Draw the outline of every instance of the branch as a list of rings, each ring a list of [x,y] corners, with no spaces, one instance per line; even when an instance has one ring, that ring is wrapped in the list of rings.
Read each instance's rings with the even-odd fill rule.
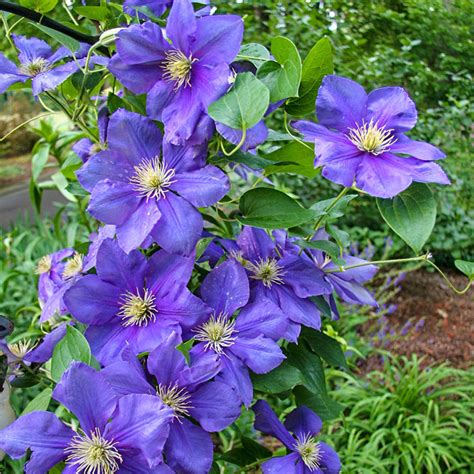
[[[8,12],[25,18],[55,30],[64,34],[80,42],[81,42],[93,45],[99,41],[99,36],[94,36],[86,35],[68,27],[39,13],[19,5],[4,1],[0,1],[0,11]]]

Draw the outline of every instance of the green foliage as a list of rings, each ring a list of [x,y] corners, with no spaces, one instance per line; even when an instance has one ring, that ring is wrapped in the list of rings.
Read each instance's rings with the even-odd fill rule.
[[[328,440],[333,443],[344,461],[344,473],[361,472],[379,474],[390,473],[417,474],[423,472],[438,474],[450,473],[467,474],[472,471],[469,453],[473,452],[473,411],[472,390],[474,375],[472,370],[462,371],[444,365],[424,368],[421,362],[414,356],[410,359],[388,356],[382,371],[370,372],[362,381],[351,375],[340,373],[331,380],[336,385],[332,395],[336,400],[342,401],[349,407],[345,415],[329,429]]]
[[[387,223],[412,249],[417,254],[420,252],[433,230],[436,218],[436,202],[429,187],[422,183],[415,183],[405,191],[396,196],[392,199],[377,199],[377,205],[382,216]]]

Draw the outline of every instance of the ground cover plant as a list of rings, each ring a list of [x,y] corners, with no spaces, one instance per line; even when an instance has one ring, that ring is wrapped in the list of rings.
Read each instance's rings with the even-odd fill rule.
[[[420,263],[437,270],[456,293],[466,293],[474,276],[473,264],[465,259],[454,262],[467,279],[465,288],[454,287],[424,249],[436,221],[436,189],[451,182],[440,164],[446,154],[434,145],[409,138],[418,118],[415,104],[403,87],[391,86],[367,91],[353,79],[333,74],[333,48],[327,38],[317,38],[303,61],[292,39],[277,35],[266,45],[245,42],[243,18],[189,0],[76,7],[68,12],[76,28],[44,18],[57,2],[29,5],[38,11],[2,3],[0,7],[30,21],[43,39],[23,35],[18,16],[4,16],[6,34],[16,54],[0,57],[0,91],[13,87],[29,89],[48,114],[65,113],[77,129],[63,136],[44,126],[34,153],[30,195],[39,208],[44,187],[37,180],[52,154],[61,168],[50,180],[74,203],[80,219],[66,230],[58,213],[53,234],[63,244],[49,250],[37,261],[39,312],[32,314],[31,332],[15,334],[16,315],[2,316],[2,385],[37,392],[31,402],[19,395],[20,416],[0,432],[0,449],[7,453],[9,469],[21,469],[26,455],[25,472],[125,473],[130,472],[194,473],[246,471],[261,467],[263,472],[341,472],[341,461],[331,442],[318,437],[323,423],[338,416],[347,400],[337,400],[327,388],[323,363],[348,368],[340,342],[331,330],[331,321],[341,318],[339,302],[378,306],[373,294],[364,286],[383,264]],[[355,254],[351,234],[337,225],[357,200],[374,200],[381,218],[407,244],[405,257],[368,261]],[[277,175],[296,174],[313,180],[317,173],[337,186],[338,195],[303,206],[295,188],[290,195],[279,189]],[[240,438],[234,450],[227,439],[229,429]],[[261,440],[278,439],[277,449],[270,450]]]

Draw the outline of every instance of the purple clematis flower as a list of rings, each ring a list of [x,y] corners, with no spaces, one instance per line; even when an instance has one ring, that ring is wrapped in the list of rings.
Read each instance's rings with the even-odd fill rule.
[[[214,310],[208,320],[195,328],[195,339],[200,342],[191,349],[191,355],[197,359],[205,356],[207,351],[218,355],[223,367],[217,379],[224,382],[236,390],[245,405],[249,406],[254,395],[248,369],[260,374],[269,372],[280,364],[285,357],[276,342],[286,332],[287,318],[275,304],[264,298],[257,303],[247,305],[249,298],[249,286],[245,271],[235,260],[228,260],[211,271],[204,280],[201,286],[201,297]],[[240,314],[233,320],[232,315],[240,308]]]
[[[283,425],[266,401],[259,400],[252,408],[256,415],[254,428],[264,433],[275,437],[280,440],[291,453],[285,456],[272,458],[262,464],[263,474],[338,474],[341,469],[341,464],[337,453],[326,443],[316,441],[315,437],[322,428],[322,421],[313,411],[304,406],[298,407],[288,415]]]
[[[60,316],[67,313],[67,309],[64,304],[63,299],[64,294],[67,290],[82,274],[84,270],[84,259],[82,255],[76,252],[71,248],[66,248],[52,254],[44,256],[39,260],[35,273],[39,275],[38,290],[38,295],[41,308],[42,308],[40,322],[44,322],[56,316]]]
[[[167,23],[165,37],[161,28],[150,21],[140,25],[134,25],[118,33],[117,53],[110,62],[109,69],[128,89],[139,94],[147,93],[147,113],[151,118],[162,121],[165,126],[165,138],[175,144],[182,145],[192,139],[196,143],[201,143],[209,138],[212,133],[212,121],[206,114],[208,106],[226,92],[229,86],[230,70],[229,65],[239,52],[243,34],[243,23],[240,17],[233,15],[216,15],[196,17],[191,0],[174,0]]]
[[[121,250],[116,241],[107,238],[102,244],[97,254],[96,275],[90,274],[81,278],[66,292],[64,300],[68,309],[77,320],[90,326],[85,333],[95,357],[104,365],[112,363],[127,345],[134,354],[151,351],[173,331],[180,333],[184,330],[188,330],[206,318],[210,311],[203,302],[189,291],[186,286],[191,276],[193,265],[193,259],[169,254],[163,250],[157,252],[148,260],[140,251],[133,251],[127,255]]]
[[[235,421],[240,415],[240,400],[235,391],[226,384],[216,381],[211,381],[220,370],[219,357],[210,351],[197,358],[192,356],[189,366],[183,354],[175,347],[182,341],[176,333],[172,333],[164,342],[149,354],[147,361],[148,373],[156,378],[156,384],[149,382],[141,365],[133,354],[127,351],[123,354],[124,361],[111,364],[101,371],[119,395],[134,393],[146,393],[160,397],[162,402],[173,410],[174,418],[170,426],[170,433],[164,449],[167,464],[177,472],[189,474],[204,474],[210,471],[213,457],[213,445],[209,432],[221,431]],[[197,421],[197,425],[190,421],[190,417]],[[193,447],[192,452],[188,450],[189,445]]]
[[[349,79],[328,74],[324,79],[318,93],[316,108],[319,124],[306,121],[297,121],[292,126],[302,133],[307,141],[315,143],[315,167],[323,167],[322,175],[330,180],[347,187],[356,186],[363,191],[371,195],[383,198],[391,198],[404,190],[413,182],[432,182],[442,184],[450,184],[449,179],[440,167],[434,161],[445,157],[444,153],[430,144],[410,139],[404,134],[415,126],[417,119],[417,111],[414,103],[402,87],[384,87],[373,91],[367,95],[364,89],[357,83]]]
[[[25,468],[26,474],[45,474],[54,466],[62,461],[66,461],[65,473],[72,474],[77,472],[130,474],[159,472],[159,467],[162,462],[162,451],[169,432],[169,424],[173,415],[171,410],[161,402],[158,397],[142,394],[134,394],[117,397],[103,375],[83,363],[73,362],[53,392],[53,397],[73,413],[79,420],[79,431],[74,431],[50,412],[36,411],[23,416],[0,432],[0,448],[15,460],[26,454],[27,450],[31,450],[31,457]]]
[[[147,17],[146,12],[141,9],[139,11],[134,7],[145,7],[150,13],[156,17],[161,17],[169,7],[173,4],[173,0],[126,0],[124,3],[125,11],[131,15],[137,15],[141,18]],[[200,15],[200,16],[209,14],[210,10],[210,6],[206,6],[197,11],[195,15]],[[201,4],[205,4],[209,5],[209,0],[196,0],[195,3]]]
[[[19,52],[19,58],[20,66],[16,65],[0,53],[0,93],[5,92],[12,84],[26,81],[32,78],[32,86],[33,94],[36,96],[45,91],[54,89],[66,80],[66,79],[79,70],[80,65],[84,65],[84,60],[78,59],[83,57],[87,53],[88,45],[82,45],[81,49],[75,54],[76,60],[57,65],[61,61],[72,56],[71,51],[64,47],[59,47],[54,53],[48,44],[42,40],[35,38],[27,38],[23,36],[12,35],[14,43]],[[95,57],[90,64],[95,64],[96,61],[105,64],[106,59]]]
[[[237,240],[239,251],[230,251],[230,256],[237,259],[246,269],[250,283],[250,302],[269,300],[278,305],[289,320],[288,331],[285,335],[286,339],[296,343],[302,324],[319,330],[321,326],[320,312],[309,297],[328,294],[332,293],[332,287],[325,279],[322,271],[306,260],[279,247],[264,230],[245,226]]]
[[[150,234],[161,247],[169,252],[190,255],[200,237],[203,225],[202,217],[195,207],[206,207],[215,203],[225,195],[229,188],[228,177],[218,168],[210,165],[204,166],[202,147],[177,147],[165,142],[161,153],[162,139],[160,131],[152,121],[140,115],[120,109],[111,116],[108,128],[108,148],[91,157],[77,173],[79,181],[92,194],[88,210],[96,218],[106,223],[115,225],[119,244],[127,252],[140,246]]]
[[[339,297],[344,301],[350,304],[369,305],[375,307],[379,305],[370,292],[364,288],[363,284],[372,279],[375,275],[378,269],[375,265],[365,265],[369,262],[360,258],[347,254],[342,255],[342,259],[345,263],[344,267],[349,267],[355,265],[363,265],[356,268],[346,270],[342,272],[332,272],[339,268],[324,252],[318,249],[307,248],[305,254],[309,256],[316,266],[325,273],[325,278],[331,285]],[[324,229],[321,229],[313,236],[312,241],[328,240],[329,236]],[[337,318],[339,316],[333,295],[328,295],[330,306]]]

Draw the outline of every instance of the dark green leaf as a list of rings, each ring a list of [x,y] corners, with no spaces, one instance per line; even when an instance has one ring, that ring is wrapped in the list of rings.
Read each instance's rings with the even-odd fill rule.
[[[297,385],[304,384],[304,378],[301,372],[287,361],[285,360],[282,364],[270,372],[262,375],[253,374],[252,377],[253,386],[255,390],[269,394],[281,393],[290,390]]]
[[[83,334],[75,328],[68,325],[65,336],[59,341],[54,350],[51,362],[51,375],[54,381],[59,381],[63,373],[69,366],[72,361],[81,361],[89,365],[91,361],[91,351],[87,341]]]
[[[80,47],[80,42],[74,39],[67,35],[57,31],[53,29],[40,24],[31,22],[30,24],[34,26],[63,45],[71,51],[74,52],[78,51]]]
[[[246,192],[240,199],[239,206],[242,216],[237,216],[237,219],[244,224],[269,229],[275,229],[286,228],[296,226],[311,220],[314,216],[313,211],[304,208],[296,201],[284,193],[270,188],[257,188]]]
[[[274,60],[267,61],[261,65],[257,72],[257,77],[267,86],[270,91],[270,101],[273,103],[286,98],[297,96],[301,78],[302,67],[299,53],[293,42],[286,37],[278,36],[272,39],[271,50]]]
[[[270,59],[270,54],[268,50],[263,45],[256,43],[250,43],[242,45],[242,46],[238,56],[237,55],[237,60],[244,60],[253,63],[257,68],[264,62]]]
[[[38,214],[41,212],[42,194],[42,190],[38,187],[33,179],[30,179],[29,192],[30,201],[31,201],[33,207]]]
[[[248,72],[236,75],[235,84],[230,91],[217,101],[211,104],[208,109],[209,115],[215,120],[234,129],[249,129],[258,123],[263,117],[269,105],[269,92],[266,86],[251,73]]]
[[[108,95],[107,102],[107,106],[110,113],[111,114],[113,113],[120,108],[127,108],[126,103],[122,98],[111,92]]]
[[[333,53],[331,41],[326,37],[318,41],[308,54],[303,63],[301,84],[299,90],[299,98],[290,100],[285,109],[291,114],[297,116],[303,116],[315,112],[315,101],[317,96],[318,90],[324,76],[333,73],[334,68],[333,63]]]
[[[338,200],[338,202],[329,210],[328,216],[332,218],[338,218],[343,216],[349,202],[356,198],[358,194],[347,194]],[[318,216],[327,214],[325,210],[332,206],[332,203],[338,198],[332,198],[317,202],[311,206],[311,209],[317,212]]]
[[[347,363],[344,354],[340,345],[336,340],[321,332],[313,329],[303,328],[302,333],[302,338],[307,341],[312,351],[325,360],[328,364],[339,367],[347,368]]]
[[[306,388],[302,386],[298,386],[293,391],[298,406],[306,406],[320,416],[323,421],[337,418],[344,408],[344,406],[328,397],[327,395],[315,394],[310,391]]]
[[[331,319],[332,315],[331,309],[328,303],[324,298],[323,296],[316,296],[310,298],[317,307],[322,314],[327,317]]]
[[[267,175],[274,173],[293,173],[305,176],[311,178],[315,176],[318,172],[314,167],[314,153],[311,147],[309,148],[297,141],[293,141],[278,149],[266,155],[265,154],[265,159],[275,162],[291,162],[295,164],[281,165],[275,165],[268,167],[265,171]]]
[[[426,184],[420,183],[414,183],[406,190],[392,199],[377,199],[377,204],[382,217],[395,233],[399,235],[413,250],[417,254],[421,251],[424,245],[430,236],[434,227],[436,216],[436,202],[430,189]]]
[[[463,273],[470,279],[474,279],[474,262],[471,262],[463,260],[455,260],[454,263],[457,269]]]
[[[269,166],[274,166],[273,162],[264,158],[258,155],[255,155],[251,153],[243,152],[239,150],[239,151],[234,154],[230,157],[225,160],[237,163],[241,163],[246,165],[253,169],[258,170],[263,169]]]
[[[51,398],[52,393],[52,389],[48,387],[38,394],[34,399],[29,402],[21,414],[22,416],[28,413],[35,411],[46,411],[49,405]]]

